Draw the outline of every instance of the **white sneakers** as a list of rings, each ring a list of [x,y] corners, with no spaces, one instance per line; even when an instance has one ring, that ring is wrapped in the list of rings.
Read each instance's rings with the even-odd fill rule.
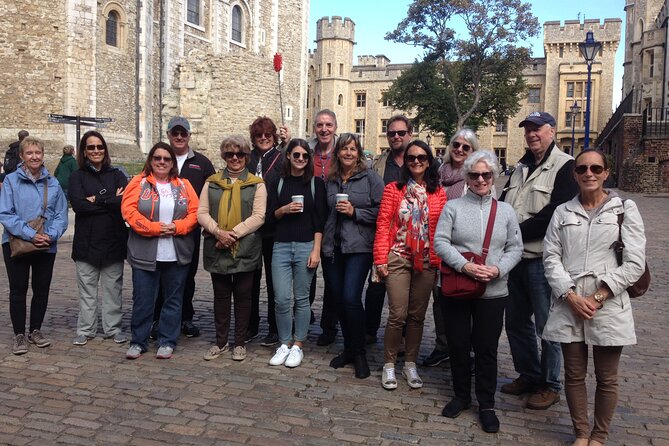
[[[269,365],[275,366],[280,365],[284,365],[291,368],[298,367],[301,363],[304,355],[302,349],[296,345],[289,348],[287,344],[282,344],[276,351],[276,352],[269,362]]]

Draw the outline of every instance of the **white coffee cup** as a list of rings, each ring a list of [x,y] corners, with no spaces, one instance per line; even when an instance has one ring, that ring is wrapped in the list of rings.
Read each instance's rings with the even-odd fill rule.
[[[348,201],[349,197],[349,195],[344,193],[340,193],[336,194],[336,202],[344,201]]]
[[[303,212],[304,200],[304,195],[294,195],[290,197],[293,203],[294,202],[302,204],[302,208],[299,212]]]

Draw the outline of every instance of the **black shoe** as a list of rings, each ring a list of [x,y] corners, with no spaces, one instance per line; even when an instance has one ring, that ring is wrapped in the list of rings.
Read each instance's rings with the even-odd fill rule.
[[[158,327],[159,321],[154,321],[151,326],[150,335],[150,339],[153,340],[157,340],[158,336]]]
[[[433,367],[437,366],[450,358],[448,351],[440,351],[436,349],[426,358],[425,358],[422,365],[428,367]]]
[[[193,321],[184,321],[182,324],[182,333],[188,337],[190,338],[193,337],[198,337],[200,334],[200,329],[191,322]]]
[[[334,343],[336,335],[327,333],[323,333],[318,337],[317,341],[317,345],[320,346],[326,346],[331,344]]]
[[[353,359],[354,366],[355,370],[355,377],[359,379],[364,379],[370,376],[370,371],[365,353],[360,355],[356,355]]]
[[[278,343],[278,334],[276,333],[272,333],[270,332],[263,338],[260,344],[262,346],[269,347],[274,345]]]
[[[366,334],[365,337],[365,342],[367,345],[376,344],[377,342],[377,336],[372,334]]]
[[[333,358],[330,362],[330,367],[337,369],[345,366],[354,362],[354,357],[346,350],[339,355]]]
[[[456,397],[446,404],[442,411],[442,415],[449,418],[456,418],[460,415],[462,411],[467,409],[471,407],[471,402],[466,402]]]
[[[500,427],[500,423],[498,418],[495,413],[494,409],[483,409],[479,411],[479,419],[481,423],[483,431],[490,433],[497,433]]]
[[[251,331],[247,331],[245,338],[245,343],[248,343],[252,341],[258,337],[259,335],[257,331],[253,332]]]

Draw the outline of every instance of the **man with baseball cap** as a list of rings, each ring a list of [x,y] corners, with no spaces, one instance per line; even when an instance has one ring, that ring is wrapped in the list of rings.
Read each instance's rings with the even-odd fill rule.
[[[523,128],[528,149],[506,185],[500,199],[512,205],[519,221],[524,245],[522,260],[510,273],[508,282],[509,294],[505,323],[515,369],[520,375],[512,382],[501,386],[502,393],[517,395],[531,393],[526,404],[528,408],[536,410],[546,409],[560,400],[561,383],[560,379],[561,353],[559,344],[541,340],[541,355],[538,350],[537,337],[541,338],[551,303],[551,289],[544,275],[543,257],[543,240],[550,220],[557,206],[573,198],[577,193],[577,186],[573,176],[574,159],[556,146],[554,141],[556,121],[548,112],[533,112],[520,122],[519,127]]]
[[[170,119],[167,126],[167,136],[177,158],[176,160],[180,178],[186,178],[199,196],[207,178],[215,173],[213,165],[206,156],[190,148],[191,127],[189,122],[185,117],[175,116]],[[200,333],[199,328],[193,324],[194,309],[192,303],[195,290],[195,277],[198,269],[201,233],[199,226],[190,233],[196,241],[192,259],[186,281],[184,292],[182,310],[182,332],[188,337],[197,337]],[[154,321],[158,320],[162,303],[160,292],[154,315]],[[152,335],[157,325],[155,321],[152,330]]]

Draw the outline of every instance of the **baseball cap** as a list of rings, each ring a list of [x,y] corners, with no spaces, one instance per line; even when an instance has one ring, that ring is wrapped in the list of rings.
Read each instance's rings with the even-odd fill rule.
[[[178,126],[182,127],[189,133],[191,132],[190,127],[190,125],[187,119],[183,117],[179,116],[176,116],[171,118],[168,124],[167,129],[168,132],[172,130],[173,128]]]
[[[556,122],[553,116],[548,113],[544,112],[533,112],[527,116],[524,120],[519,123],[519,127],[523,127],[529,123],[535,124],[536,125],[541,126],[548,123],[551,127],[555,127]]]

